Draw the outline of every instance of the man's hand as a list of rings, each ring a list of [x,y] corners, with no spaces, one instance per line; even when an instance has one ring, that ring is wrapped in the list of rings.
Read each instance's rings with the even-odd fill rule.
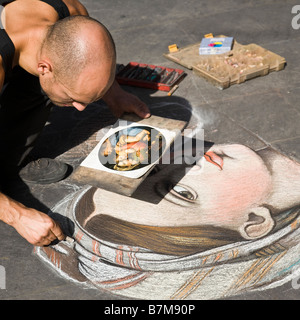
[[[28,208],[16,201],[2,194],[1,193],[0,200],[0,207],[1,205],[0,218],[1,220],[15,228],[18,233],[23,237],[30,243],[38,246],[49,245],[52,241],[57,240],[64,240],[65,237],[61,229],[57,223],[46,214],[32,208]]]
[[[125,113],[134,113],[142,118],[147,118],[151,115],[149,110],[146,104],[142,102],[139,98],[123,90],[115,80],[112,86],[102,99],[107,103],[107,104],[111,110],[114,115],[119,118]]]

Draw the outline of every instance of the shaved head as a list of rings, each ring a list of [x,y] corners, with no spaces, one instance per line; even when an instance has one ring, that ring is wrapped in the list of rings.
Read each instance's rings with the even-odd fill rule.
[[[70,16],[57,22],[49,27],[47,34],[42,46],[41,52],[51,60],[53,69],[53,74],[55,78],[71,87],[83,70],[88,69],[101,72],[102,68],[104,64],[110,64],[112,71],[116,60],[116,54],[115,45],[112,37],[106,27],[96,20],[87,16]]]

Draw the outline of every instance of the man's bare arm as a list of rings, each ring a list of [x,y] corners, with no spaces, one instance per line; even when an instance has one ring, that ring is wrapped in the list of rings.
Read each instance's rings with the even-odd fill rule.
[[[110,108],[113,114],[117,117],[121,117],[123,113],[133,113],[137,114],[140,118],[147,118],[151,116],[150,111],[146,104],[137,97],[123,90],[119,85],[115,79],[113,84],[106,94],[104,95],[103,100]]]
[[[48,245],[53,241],[57,239],[62,241],[65,237],[61,229],[57,223],[47,215],[39,211],[32,208],[29,208],[5,195],[0,192],[0,220],[11,226],[15,228],[17,232],[31,244],[40,246]]]
[[[49,244],[56,239],[63,240],[65,237],[61,229],[57,223],[46,214],[32,208],[29,208],[0,192],[0,220],[15,228],[17,232],[29,242],[35,245],[39,245],[40,246]],[[0,57],[0,92],[2,89],[5,76],[1,56]]]

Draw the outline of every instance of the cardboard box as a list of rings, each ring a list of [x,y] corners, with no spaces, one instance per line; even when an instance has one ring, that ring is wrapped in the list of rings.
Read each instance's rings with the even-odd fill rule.
[[[209,55],[200,55],[199,52],[200,43],[196,43],[186,47],[179,48],[177,52],[164,54],[165,57],[189,69],[193,70],[194,73],[202,77],[220,89],[225,89],[235,84],[239,84],[251,79],[269,74],[270,72],[283,70],[286,64],[286,59],[256,44],[241,45],[235,40],[233,40],[232,49],[226,53]],[[226,37],[222,35],[215,38]]]

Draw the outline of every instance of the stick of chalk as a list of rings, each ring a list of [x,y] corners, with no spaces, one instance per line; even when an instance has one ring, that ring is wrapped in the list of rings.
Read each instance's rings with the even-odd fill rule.
[[[66,236],[65,241],[67,241],[69,243],[74,243],[75,240],[72,238],[68,236]]]
[[[177,85],[176,85],[168,92],[168,96],[170,96],[177,90],[179,86]]]

